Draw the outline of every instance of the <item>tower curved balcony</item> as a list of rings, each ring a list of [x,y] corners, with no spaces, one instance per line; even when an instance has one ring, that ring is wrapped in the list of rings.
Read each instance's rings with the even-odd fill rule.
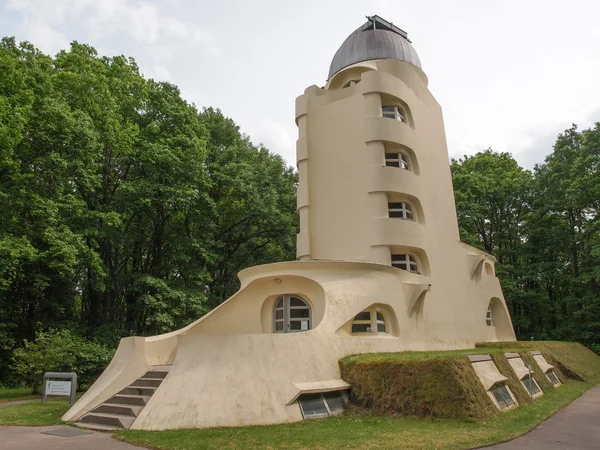
[[[374,166],[369,169],[368,193],[379,192],[387,192],[403,194],[417,198],[422,197],[422,187],[421,178],[412,171],[400,169],[395,167],[379,166]]]
[[[377,218],[373,220],[373,229],[371,246],[398,246],[416,248],[426,250],[426,238],[425,225],[411,220],[406,220],[394,218],[386,218]]]
[[[361,87],[363,94],[376,93],[383,94],[399,98],[401,99],[409,105],[417,102],[417,98],[413,90],[408,87],[402,80],[388,73],[377,70],[372,70],[363,73],[361,77]]]
[[[385,141],[405,146],[414,149],[418,148],[418,140],[414,129],[405,123],[401,121],[383,117],[370,117],[365,119],[365,142],[381,141]]]

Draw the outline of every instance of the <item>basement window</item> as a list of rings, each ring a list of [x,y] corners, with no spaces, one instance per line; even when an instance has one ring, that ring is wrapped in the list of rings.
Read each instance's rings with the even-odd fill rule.
[[[392,202],[388,204],[388,210],[389,218],[398,218],[408,220],[413,220],[413,213],[409,204],[405,202]]]
[[[382,116],[385,118],[389,118],[397,120],[406,123],[406,116],[404,112],[401,107],[395,106],[382,106]]]
[[[508,408],[514,405],[514,401],[507,388],[505,384],[501,383],[502,384],[497,384],[493,386],[490,390],[494,397],[500,409]]]
[[[384,316],[382,313],[376,310],[367,310],[356,315],[352,324],[352,333],[387,333],[386,322]]]
[[[335,391],[333,392],[306,394],[301,395],[298,399],[298,401],[304,419],[323,418],[342,414],[348,402],[348,397],[346,391]]]
[[[393,254],[392,257],[392,266],[400,269],[414,273],[420,274],[417,261],[413,255],[409,254]]]
[[[400,153],[387,153],[386,151],[385,156],[386,167],[392,167],[401,168],[410,171],[410,166],[407,158],[404,154]]]
[[[548,371],[546,374],[546,376],[550,382],[554,385],[556,385],[560,384],[560,382],[556,375],[553,371]]]
[[[521,380],[522,383],[527,390],[531,396],[533,396],[539,393],[540,389],[536,382],[533,378],[529,378],[528,376]]]

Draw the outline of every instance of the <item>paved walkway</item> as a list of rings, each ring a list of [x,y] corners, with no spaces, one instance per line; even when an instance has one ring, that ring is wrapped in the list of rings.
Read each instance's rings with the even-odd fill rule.
[[[499,450],[600,450],[600,385],[589,391],[526,435],[509,442],[486,448]]]
[[[121,442],[115,439],[108,433],[93,432],[69,426],[55,426],[37,427],[15,426],[2,426],[0,429],[0,448],[8,450],[79,450],[83,449],[88,450],[140,450],[140,448],[126,443]],[[75,436],[65,436],[63,435],[79,434]]]
[[[20,400],[8,401],[0,402],[0,408],[15,405],[23,404],[28,403],[39,402],[42,400],[38,399],[29,399],[27,400]]]

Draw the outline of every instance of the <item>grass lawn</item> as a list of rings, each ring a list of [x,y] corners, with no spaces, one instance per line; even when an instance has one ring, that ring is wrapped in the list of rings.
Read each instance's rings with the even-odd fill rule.
[[[17,425],[36,426],[53,425],[63,423],[60,418],[71,406],[67,398],[56,399],[48,400],[46,404],[40,402],[36,402],[0,407],[0,425]]]
[[[32,392],[31,388],[0,388],[0,403],[8,401],[29,399],[40,398],[40,396],[36,396],[31,393]]]

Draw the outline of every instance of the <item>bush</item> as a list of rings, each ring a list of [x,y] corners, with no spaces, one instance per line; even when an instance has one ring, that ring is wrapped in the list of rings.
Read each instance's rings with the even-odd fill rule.
[[[111,360],[115,350],[97,343],[89,341],[72,333],[70,330],[50,330],[46,332],[39,332],[37,337],[33,342],[25,341],[25,346],[14,350],[12,370],[21,376],[32,389],[32,394],[40,394],[42,386],[44,373],[49,371],[58,372],[75,372],[78,377],[79,389],[84,390],[91,384]]]

